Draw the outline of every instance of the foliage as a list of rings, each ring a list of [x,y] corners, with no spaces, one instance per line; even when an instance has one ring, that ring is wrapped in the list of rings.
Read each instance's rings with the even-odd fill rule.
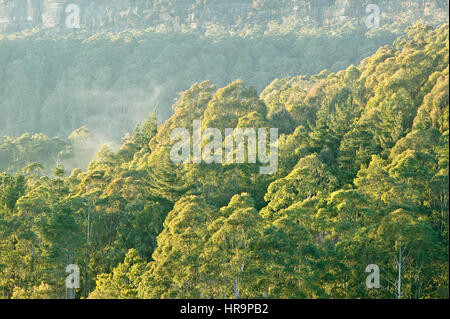
[[[26,298],[65,297],[64,281],[66,264],[80,265],[82,285],[76,292],[77,297],[104,298],[448,298],[449,179],[448,100],[448,23],[436,28],[417,23],[391,46],[383,46],[357,66],[352,65],[336,73],[328,70],[310,77],[300,76],[275,80],[259,95],[256,89],[239,79],[218,89],[208,81],[196,83],[181,94],[171,117],[157,128],[155,113],[126,137],[118,151],[103,145],[85,171],[75,168],[67,177],[65,166],[54,162],[55,176],[43,174],[35,144],[28,149],[37,152],[15,166],[18,172],[5,172],[0,175],[0,295],[5,298]],[[175,164],[170,159],[171,131],[179,126],[191,130],[195,119],[221,130],[243,126],[274,127],[283,123],[279,144],[279,170],[273,175],[258,175],[258,164]],[[381,288],[368,290],[365,285],[365,267],[376,263],[381,269]],[[40,136],[41,143],[56,153],[68,145]],[[87,130],[82,128],[70,136],[71,147],[88,137]],[[26,143],[5,139],[8,148]]]

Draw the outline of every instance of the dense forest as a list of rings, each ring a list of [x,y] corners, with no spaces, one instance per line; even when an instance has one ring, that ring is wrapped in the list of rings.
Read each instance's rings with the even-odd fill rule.
[[[99,142],[98,147],[106,142],[118,141],[138,123],[156,108],[159,124],[168,119],[173,113],[172,106],[178,93],[186,90],[193,84],[208,80],[220,87],[239,79],[261,91],[275,79],[300,75],[312,76],[326,69],[336,72],[359,63],[382,46],[391,44],[407,27],[422,19],[428,24],[437,26],[448,21],[446,2],[435,1],[428,5],[415,1],[378,1],[383,9],[380,28],[368,29],[365,23],[367,16],[361,1],[284,1],[284,5],[275,5],[280,1],[238,1],[226,5],[219,1],[96,1],[96,6],[104,6],[109,14],[93,26],[87,22],[92,17],[83,11],[91,6],[80,1],[80,29],[65,29],[63,17],[55,27],[46,27],[39,21],[35,26],[25,23],[26,19],[13,17],[29,15],[30,19],[42,12],[44,17],[56,10],[52,3],[61,3],[55,8],[62,8],[63,1],[32,1],[28,2],[31,8],[20,14],[13,8],[27,8],[18,1],[3,1],[5,29],[0,35],[0,80],[3,84],[0,88],[0,135],[17,136],[40,133],[65,139],[75,130],[85,125]],[[172,10],[171,17],[183,17],[190,12],[207,12],[206,6],[213,8],[212,16],[232,18],[228,24],[201,15],[192,22],[181,20],[177,29],[172,26],[172,18],[161,21],[151,15]],[[233,20],[235,7],[250,7],[249,19]],[[329,18],[317,20],[317,9]],[[192,23],[204,22],[205,27],[192,28]],[[139,25],[130,24],[125,18],[139,21]],[[263,19],[255,13],[271,13]],[[188,8],[179,12],[173,8]],[[142,12],[137,18],[133,12]],[[103,12],[99,8],[92,11]]]
[[[390,23],[369,31],[362,20],[365,12],[352,1],[317,1],[318,7],[303,1],[235,1],[236,7],[251,5],[241,25],[212,19],[224,8],[220,1],[110,1],[106,3],[123,3],[128,15],[111,16],[88,28],[86,20],[79,31],[44,29],[10,22],[0,35],[0,134],[8,135],[0,139],[0,299],[57,298],[402,298],[449,298],[449,27],[445,1],[433,1],[431,6],[418,1],[370,1],[386,4],[391,12],[404,10],[402,16],[382,15]],[[177,164],[171,159],[172,133],[175,128],[186,128],[192,133],[195,120],[201,120],[202,128],[217,128],[222,134],[228,128],[278,128],[278,169],[275,174],[260,175],[258,163]],[[285,24],[251,13],[271,11],[272,16],[298,2],[298,11],[312,15],[311,20],[291,19]],[[219,29],[186,27],[194,22],[181,19],[186,14],[206,11]],[[157,13],[165,10],[179,17],[180,31],[169,25],[146,23]],[[366,288],[367,265],[377,265],[380,270],[380,289]],[[66,289],[67,266],[79,265],[81,287]],[[339,22],[327,17],[328,6],[352,13]],[[418,23],[412,23],[418,14],[424,19]],[[132,27],[121,26],[121,18]],[[199,21],[210,21],[202,15]]]

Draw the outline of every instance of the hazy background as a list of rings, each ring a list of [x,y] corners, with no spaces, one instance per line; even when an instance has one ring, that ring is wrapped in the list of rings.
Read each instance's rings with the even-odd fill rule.
[[[422,20],[435,25],[447,20],[448,1],[351,1],[347,0],[327,1],[279,1],[250,0],[232,1],[133,1],[76,1],[0,0],[0,136],[20,137],[24,133],[40,133],[65,139],[76,129],[86,125],[98,146],[112,141],[116,142],[156,109],[159,123],[169,118],[178,92],[188,89],[193,83],[209,80],[219,88],[239,78],[249,85],[254,86],[259,92],[275,79],[299,75],[311,76],[325,69],[339,71],[373,54],[381,46],[390,44],[407,26]],[[65,8],[72,2],[80,7],[80,29],[67,29]],[[366,5],[376,3],[381,9],[380,27],[369,29],[366,25]]]

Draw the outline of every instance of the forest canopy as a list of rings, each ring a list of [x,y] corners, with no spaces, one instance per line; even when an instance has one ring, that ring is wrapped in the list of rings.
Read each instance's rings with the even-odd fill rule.
[[[41,1],[3,0],[0,5],[0,58],[0,131],[0,136],[7,135],[17,138],[24,134],[45,134],[50,137],[58,136],[63,139],[82,126],[87,126],[94,137],[103,143],[113,141],[117,142],[156,108],[159,124],[173,115],[172,105],[180,92],[187,90],[192,84],[209,80],[220,88],[240,78],[260,92],[275,79],[300,75],[311,76],[327,69],[336,72],[358,64],[382,46],[391,44],[406,28],[421,19],[429,25],[439,25],[448,21],[446,1],[435,1],[427,5],[419,1],[376,1],[382,10],[380,27],[367,29],[366,1],[281,1],[243,0],[225,4],[220,1],[69,1],[80,6],[80,29],[65,28],[64,8],[68,1]]]
[[[7,37],[1,40],[1,74],[16,74],[0,91],[6,97],[1,103],[14,103],[17,122],[22,109],[36,125],[32,131],[42,128],[26,104],[16,98],[35,100],[31,95],[41,92],[42,104],[33,109],[38,119],[48,122],[48,134],[65,133],[67,141],[38,134],[4,138],[0,145],[0,238],[0,298],[410,298],[449,298],[449,181],[448,177],[449,149],[449,26],[419,23],[409,27],[388,45],[384,42],[393,35],[369,38],[362,32],[360,40],[371,45],[356,55],[345,34],[334,43],[344,42],[349,54],[329,49],[343,60],[313,54],[310,58],[294,56],[293,60],[281,60],[274,70],[295,72],[276,77],[271,69],[256,68],[258,59],[251,55],[234,59],[225,42],[244,48],[254,55],[264,51],[250,48],[262,44],[240,36],[214,40],[195,34],[164,35],[146,31],[141,34],[118,33],[116,38],[108,33],[95,34],[80,46],[69,39],[56,41],[41,47],[32,38],[43,36],[39,33],[21,39]],[[194,43],[216,43],[210,48],[224,53],[247,78],[234,80],[233,67],[225,69],[230,78],[194,76],[181,70],[178,74],[193,84],[181,93],[164,122],[158,121],[150,100],[142,96],[147,119],[122,139],[119,147],[102,146],[85,170],[68,165],[80,145],[92,138],[88,128],[82,126],[87,114],[102,123],[92,111],[93,96],[122,85],[129,88],[130,96],[141,97],[135,89],[161,65],[153,46],[168,46],[165,56],[177,57],[176,47],[167,43],[184,43],[199,62],[192,67],[196,73],[199,65],[208,70],[208,60],[197,53],[209,48]],[[193,121],[202,119],[203,125],[223,131],[228,127],[279,127],[279,168],[275,175],[259,175],[257,164],[176,164],[170,159],[171,131],[179,126],[192,130]],[[57,80],[51,74],[41,79],[10,70],[33,66],[40,56],[57,74],[60,67],[70,70]],[[77,264],[81,271],[81,287],[68,291],[64,286],[68,264]],[[366,289],[366,266],[375,264],[381,269],[381,289]],[[47,90],[28,91],[30,96],[10,93],[22,83],[34,88],[49,80]],[[2,117],[1,127],[18,134],[29,125],[16,126],[10,118]],[[13,46],[31,47],[21,51],[21,64],[8,52]],[[92,96],[80,93],[77,100],[67,96],[81,88],[91,90]],[[273,41],[295,47],[300,43],[278,36]],[[62,67],[74,58],[85,71]],[[181,61],[171,65],[173,71],[192,65]],[[120,122],[106,118],[112,129],[120,132]],[[323,41],[320,35],[298,41]],[[169,84],[170,70],[159,74]],[[270,6],[271,1],[256,1],[255,5]],[[133,102],[125,97],[116,107]],[[61,102],[74,101],[76,107]],[[111,92],[107,99],[117,100]],[[47,53],[31,55],[45,49]],[[134,74],[125,79],[121,74]],[[166,3],[155,1],[154,6]]]

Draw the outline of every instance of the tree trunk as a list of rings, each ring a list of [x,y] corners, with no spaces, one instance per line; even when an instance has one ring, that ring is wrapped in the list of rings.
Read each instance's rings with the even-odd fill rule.
[[[399,253],[397,261],[398,271],[398,275],[397,292],[397,299],[401,299],[401,289],[402,281],[401,283],[402,277],[401,279],[402,263],[402,249],[400,246],[399,251]]]

